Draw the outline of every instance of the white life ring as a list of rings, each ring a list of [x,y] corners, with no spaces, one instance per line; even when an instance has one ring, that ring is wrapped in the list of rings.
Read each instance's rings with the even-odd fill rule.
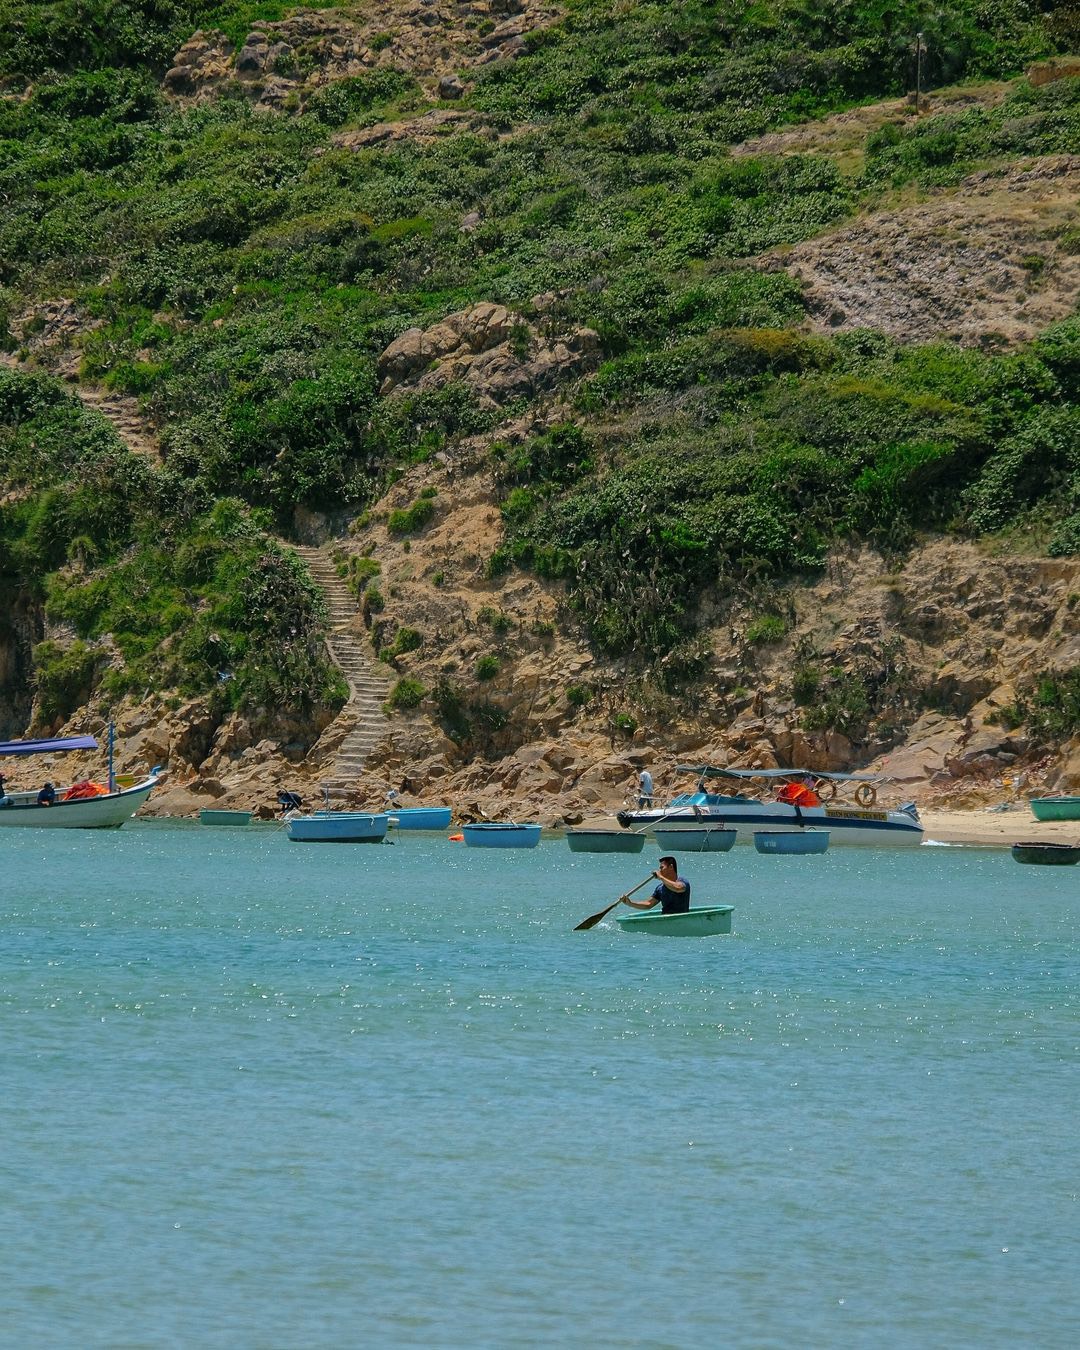
[[[866,807],[870,807],[874,805],[877,799],[876,789],[871,783],[863,783],[856,790],[854,794],[854,799],[859,806]]]

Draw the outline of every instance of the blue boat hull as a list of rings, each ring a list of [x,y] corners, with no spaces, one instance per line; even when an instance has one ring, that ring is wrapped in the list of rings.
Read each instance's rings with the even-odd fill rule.
[[[523,824],[497,823],[492,822],[462,826],[462,832],[467,846],[504,849],[513,848],[534,848],[540,842],[541,826],[537,824]]]
[[[645,835],[626,832],[600,829],[567,829],[566,838],[570,851],[584,853],[640,853],[644,847]]]
[[[754,843],[757,853],[795,855],[822,854],[828,850],[830,839],[829,830],[810,829],[808,830],[760,830],[754,832]]]
[[[695,853],[704,852],[727,852],[735,845],[737,838],[737,830],[721,826],[672,830],[656,830],[655,835],[658,846],[663,850],[674,853],[678,851]]]
[[[451,825],[451,807],[421,807],[419,808],[394,808],[388,811],[388,815],[397,821],[396,829],[403,831],[436,830],[446,830]]]
[[[286,834],[292,842],[378,843],[386,837],[390,817],[384,813],[316,812],[309,816],[294,817],[286,821]]]

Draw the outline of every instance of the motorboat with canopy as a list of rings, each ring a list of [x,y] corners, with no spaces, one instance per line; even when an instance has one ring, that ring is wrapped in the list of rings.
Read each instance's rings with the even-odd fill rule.
[[[826,772],[804,769],[741,769],[707,765],[678,765],[676,771],[697,779],[695,790],[679,794],[665,806],[619,812],[617,818],[624,829],[662,829],[666,832],[701,829],[712,824],[737,830],[739,843],[752,843],[755,829],[816,827],[829,829],[831,845],[906,845],[922,843],[924,832],[914,801],[893,810],[877,806],[878,789],[890,780],[884,775]],[[846,788],[852,788],[850,801],[840,795]],[[732,789],[720,792],[717,780]]]
[[[26,790],[6,789],[0,771],[0,827],[59,828],[99,829],[120,827],[145,803],[162,772],[156,766],[142,780],[133,775],[113,774],[113,733],[111,725],[109,731],[107,782],[103,783],[85,779],[65,787],[55,786],[51,800],[43,800],[39,788]],[[99,749],[98,740],[89,735],[0,742],[0,765],[9,758]]]

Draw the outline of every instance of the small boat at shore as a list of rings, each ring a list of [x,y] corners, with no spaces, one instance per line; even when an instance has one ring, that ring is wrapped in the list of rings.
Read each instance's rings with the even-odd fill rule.
[[[251,818],[251,811],[204,808],[199,813],[199,821],[201,825],[212,826],[225,826],[233,827],[249,825]]]
[[[728,852],[734,847],[738,837],[736,829],[720,825],[700,828],[658,829],[654,832],[657,843],[662,850],[673,852],[707,853]]]
[[[161,770],[155,767],[141,780],[132,775],[114,775],[112,771],[112,730],[110,726],[108,782],[98,783],[87,780],[54,789],[54,797],[50,804],[42,804],[37,790],[0,792],[0,827],[99,829],[119,828],[145,803],[161,775]],[[0,742],[0,757],[46,754],[99,748],[97,740],[90,736]]]
[[[655,935],[681,937],[695,937],[731,934],[733,905],[715,905],[711,906],[694,907],[679,913],[643,912],[625,916],[616,915],[617,922],[623,931]]]
[[[1011,846],[1012,858],[1018,863],[1043,865],[1075,865],[1080,859],[1080,847],[1065,844],[1034,841],[1015,843]]]
[[[385,839],[389,825],[389,816],[385,813],[371,813],[325,810],[320,810],[305,816],[298,815],[287,817],[285,824],[287,837],[293,842],[380,843]]]
[[[540,843],[541,829],[540,824],[520,824],[509,822],[484,822],[464,825],[462,829],[466,846],[475,847],[507,849],[512,848],[534,848]]]
[[[640,853],[644,847],[645,835],[618,830],[612,830],[597,828],[571,828],[566,830],[566,840],[570,851],[577,853],[630,854]]]
[[[1035,818],[1040,821],[1080,820],[1080,796],[1056,796],[1056,797],[1029,798],[1029,805]]]
[[[830,830],[812,829],[802,830],[759,830],[754,832],[754,845],[757,852],[763,854],[808,855],[825,853],[829,847]]]

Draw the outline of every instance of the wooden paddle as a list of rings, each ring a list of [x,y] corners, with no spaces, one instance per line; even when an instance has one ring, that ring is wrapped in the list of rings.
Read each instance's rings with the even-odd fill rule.
[[[574,931],[583,931],[588,930],[595,926],[612,910],[622,903],[624,897],[620,896],[616,901],[602,910],[590,916],[574,927]],[[652,873],[625,895],[630,896],[653,880],[655,876]]]

